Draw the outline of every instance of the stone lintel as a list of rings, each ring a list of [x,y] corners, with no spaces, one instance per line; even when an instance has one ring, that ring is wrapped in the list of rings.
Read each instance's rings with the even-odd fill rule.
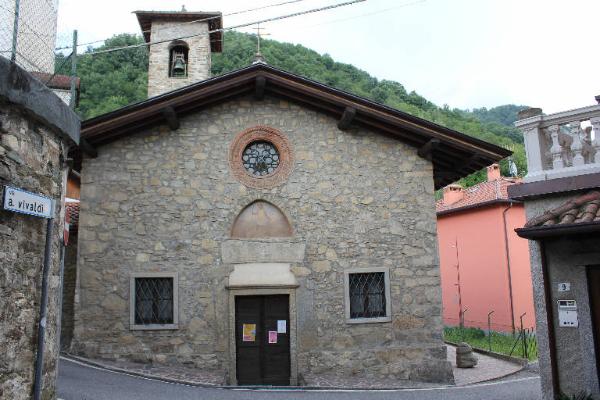
[[[228,289],[245,288],[263,288],[282,287],[293,288],[298,287],[297,281],[290,269],[291,265],[288,263],[249,263],[245,264],[236,264],[233,272],[229,275]]]
[[[221,247],[222,257],[223,262],[229,264],[262,263],[293,263],[302,262],[304,259],[306,244],[302,241],[295,241],[275,239],[268,239],[238,240],[232,239],[224,241]]]

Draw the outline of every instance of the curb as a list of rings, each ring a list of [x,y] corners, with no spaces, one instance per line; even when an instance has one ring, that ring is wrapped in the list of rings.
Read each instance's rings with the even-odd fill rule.
[[[519,370],[488,379],[463,385],[444,385],[423,387],[423,386],[390,387],[370,388],[344,387],[316,386],[241,386],[221,385],[189,381],[182,379],[171,378],[129,370],[108,365],[82,357],[66,353],[61,353],[60,358],[65,360],[74,362],[121,374],[152,380],[195,387],[225,390],[237,390],[260,391],[268,390],[291,391],[386,391],[419,390],[450,388],[459,388],[499,380],[518,373],[526,368],[522,365]]]
[[[188,381],[180,379],[169,378],[151,374],[147,374],[107,365],[78,356],[66,353],[61,353],[60,358],[66,360],[114,372],[137,377],[170,383],[179,384],[188,386],[227,390],[252,390],[256,391],[271,390],[304,391],[320,391],[324,390],[337,391],[394,391],[416,389],[429,389],[448,388],[459,387],[455,385],[443,385],[426,387],[418,386],[393,387],[373,388],[340,387],[318,386],[241,386],[221,385]]]
[[[166,382],[198,387],[215,388],[224,388],[224,386],[213,384],[188,381],[181,379],[177,379],[160,376],[159,375],[147,374],[122,368],[112,366],[78,356],[66,353],[61,353],[60,358],[68,361],[72,361],[89,366],[91,366],[109,371],[115,372],[138,377]]]
[[[456,385],[459,387],[467,387],[471,385],[477,385],[475,384],[490,382],[502,379],[519,373],[525,370],[529,364],[528,360],[520,358],[509,356],[503,354],[492,352],[477,348],[473,348],[474,352],[498,359],[516,364],[520,366],[518,370],[494,377],[477,382],[467,384],[463,385]],[[443,341],[448,345],[456,347],[458,344],[453,342],[447,341]]]
[[[514,363],[519,365],[523,367],[527,366],[530,363],[527,359],[516,357],[511,356],[486,350],[478,348],[472,347],[473,351],[477,353],[482,354],[505,361]],[[445,341],[446,344],[456,347],[458,346],[458,343],[453,342],[449,341]]]

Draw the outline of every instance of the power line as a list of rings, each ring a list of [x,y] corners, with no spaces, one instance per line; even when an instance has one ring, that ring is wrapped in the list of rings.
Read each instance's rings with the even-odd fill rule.
[[[313,27],[331,24],[340,22],[344,22],[350,20],[365,17],[374,15],[393,10],[410,6],[426,2],[428,0],[419,0],[397,6],[379,10],[369,13],[362,14],[346,18],[329,21],[313,25],[303,26],[303,28]]]
[[[290,0],[281,2],[258,7],[254,8],[236,11],[229,13],[195,20],[183,22],[174,26],[179,26],[189,24],[201,22],[205,22],[224,17],[242,14],[280,6],[285,5],[302,2],[307,0]],[[79,43],[77,47],[90,45],[99,43],[104,42],[109,39],[100,39],[102,40],[97,40],[80,44]],[[65,46],[54,49],[57,51],[72,48],[72,46]],[[172,25],[168,27],[160,28],[154,31],[156,32],[168,29],[172,29]],[[142,33],[151,33],[151,30],[143,30]]]
[[[267,18],[262,20],[245,23],[226,28],[221,28],[198,34],[184,36],[157,41],[125,46],[81,54],[84,55],[95,55],[102,54],[133,48],[137,48],[150,45],[171,42],[175,40],[185,39],[194,37],[205,36],[215,33],[228,31],[254,25],[266,23],[308,14],[324,11],[355,4],[367,1],[368,0],[352,0],[323,7],[302,11],[277,17]]]

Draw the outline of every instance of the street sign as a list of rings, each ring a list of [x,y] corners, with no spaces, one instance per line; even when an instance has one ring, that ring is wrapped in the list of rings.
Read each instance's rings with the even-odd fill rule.
[[[25,191],[24,190],[8,186],[4,186],[4,194],[3,209],[10,211],[50,219],[53,217],[53,201],[51,198]]]

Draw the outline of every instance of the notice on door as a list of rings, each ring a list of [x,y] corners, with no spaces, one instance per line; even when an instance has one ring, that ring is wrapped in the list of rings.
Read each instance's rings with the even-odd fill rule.
[[[242,341],[245,342],[254,342],[256,337],[256,324],[243,324]]]
[[[277,343],[278,335],[277,331],[269,331],[268,334],[268,343],[271,344],[275,344]]]
[[[277,323],[277,332],[280,333],[285,333],[287,332],[286,325],[287,320],[278,320]]]

